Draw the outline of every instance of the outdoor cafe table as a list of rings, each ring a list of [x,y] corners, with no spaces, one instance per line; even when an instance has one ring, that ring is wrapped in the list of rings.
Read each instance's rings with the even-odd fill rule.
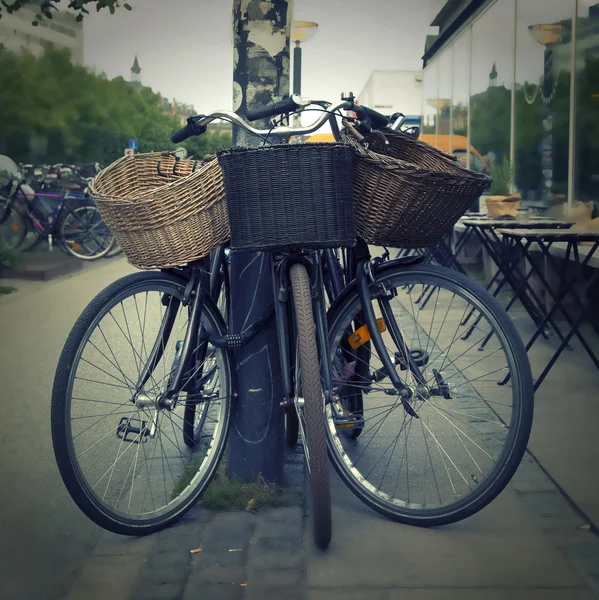
[[[532,269],[528,275],[520,273],[522,279],[521,287],[531,289],[527,281],[533,273],[539,278],[554,302],[553,307],[548,311],[540,304],[539,309],[543,311],[544,315],[535,332],[525,347],[528,352],[558,309],[564,316],[569,326],[568,332],[564,335],[553,325],[561,340],[560,345],[534,384],[535,392],[541,384],[573,336],[576,336],[597,368],[599,369],[599,360],[579,329],[586,320],[599,336],[599,327],[591,310],[591,306],[599,290],[592,288],[599,276],[599,269],[595,269],[593,274],[586,282],[583,275],[583,270],[591,261],[599,245],[599,233],[552,229],[513,228],[501,229],[497,232],[503,236],[504,245],[518,250],[528,261]],[[530,250],[533,245],[539,248],[548,264],[558,275],[557,292],[549,285],[542,267],[534,261],[530,260]],[[577,290],[573,295],[581,312],[576,318],[572,318],[565,309],[565,299],[571,290]],[[565,254],[563,264],[560,269],[551,250],[552,245],[557,242],[565,243]],[[581,241],[592,243],[581,252],[578,245]],[[513,262],[509,267],[519,271],[518,262]]]
[[[574,222],[560,221],[546,217],[534,217],[527,220],[482,218],[464,218],[459,221],[467,229],[455,247],[454,254],[456,258],[471,235],[475,234],[497,268],[497,270],[487,285],[487,289],[496,297],[507,283],[515,292],[505,308],[507,312],[518,298],[537,326],[543,319],[543,315],[537,304],[541,303],[535,293],[528,294],[522,288],[522,280],[512,266],[515,261],[513,249],[502,243],[500,231],[504,228],[534,230],[538,229],[549,230],[563,230],[571,227]],[[548,333],[545,328],[542,334],[547,337]],[[548,325],[553,325],[551,318]]]

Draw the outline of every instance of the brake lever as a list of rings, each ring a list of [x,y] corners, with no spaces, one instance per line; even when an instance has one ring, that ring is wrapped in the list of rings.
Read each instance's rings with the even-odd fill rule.
[[[380,138],[382,142],[386,145],[389,145],[389,142],[386,137],[381,130],[373,129],[372,131],[371,129],[371,134],[375,136]]]

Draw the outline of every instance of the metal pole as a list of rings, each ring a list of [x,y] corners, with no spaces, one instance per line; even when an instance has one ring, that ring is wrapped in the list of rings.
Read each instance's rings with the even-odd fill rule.
[[[301,80],[302,58],[302,49],[299,41],[296,41],[293,51],[293,93],[301,96]],[[293,122],[294,126],[301,126],[301,118],[300,114],[295,114],[293,117]]]
[[[283,478],[284,424],[283,392],[275,323],[271,323],[245,346],[235,351],[238,398],[228,446],[228,474],[246,481],[253,481],[260,475],[268,482],[281,483]],[[289,95],[291,0],[272,0],[268,3],[251,0],[233,0],[234,48],[233,109],[243,116],[248,107],[261,106]],[[273,287],[271,273],[270,253],[232,253],[231,266],[231,331],[239,333],[270,311],[273,305]],[[241,146],[258,146],[262,141],[242,131],[234,131],[234,144]],[[256,125],[267,129],[269,124],[267,119]]]
[[[294,66],[293,71],[293,93],[296,94],[301,95],[301,80],[302,58],[302,51],[301,46],[299,41],[296,41],[293,53],[293,62]]]

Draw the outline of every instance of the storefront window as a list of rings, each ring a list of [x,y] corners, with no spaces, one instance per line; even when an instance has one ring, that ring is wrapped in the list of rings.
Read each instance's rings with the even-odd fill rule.
[[[565,201],[568,183],[571,50],[571,18],[574,7],[573,0],[544,0],[543,4],[535,0],[518,0],[516,43],[517,59],[516,63],[515,162],[515,184],[523,199],[533,202],[553,203]]]
[[[453,46],[451,46],[444,51],[439,60],[439,84],[437,110],[438,110],[438,131],[437,146],[445,151],[450,151],[452,87],[453,53]]]
[[[427,67],[424,73],[423,92],[424,103],[423,106],[423,112],[422,133],[427,136],[426,142],[436,145],[437,117],[438,83],[438,63],[435,62]],[[431,140],[429,136],[434,136]]]
[[[594,201],[599,209],[599,2],[591,0],[579,0],[578,9],[578,22],[576,52],[576,138],[574,198],[583,202]]]
[[[497,2],[474,23],[472,33],[472,62],[470,107],[471,115],[471,143],[473,150],[482,156],[482,171],[489,172],[494,164],[510,156],[511,97],[514,75],[514,34],[515,0],[502,0]]]
[[[482,166],[482,160],[471,152],[469,158],[467,149],[468,145],[468,119],[470,84],[470,61],[471,29],[469,28],[455,43],[453,49],[453,87],[452,110],[452,151],[465,165],[475,170],[480,170]]]

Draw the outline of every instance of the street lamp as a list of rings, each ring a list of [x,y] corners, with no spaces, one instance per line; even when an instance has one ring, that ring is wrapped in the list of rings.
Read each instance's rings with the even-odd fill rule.
[[[554,74],[553,61],[553,45],[562,42],[568,29],[566,25],[559,23],[552,24],[539,24],[529,26],[529,33],[537,42],[545,47],[544,56],[544,68],[541,94],[543,106],[542,169],[544,189],[543,194],[543,200],[548,204],[553,184],[553,113],[554,97],[557,85],[557,80]]]
[[[314,22],[304,21],[293,21],[291,32],[291,41],[295,44],[294,48],[293,59],[294,64],[293,73],[293,94],[301,95],[301,78],[302,52],[301,43],[307,41],[313,37],[317,32],[318,24]],[[300,125],[300,114],[294,115],[294,125]]]

